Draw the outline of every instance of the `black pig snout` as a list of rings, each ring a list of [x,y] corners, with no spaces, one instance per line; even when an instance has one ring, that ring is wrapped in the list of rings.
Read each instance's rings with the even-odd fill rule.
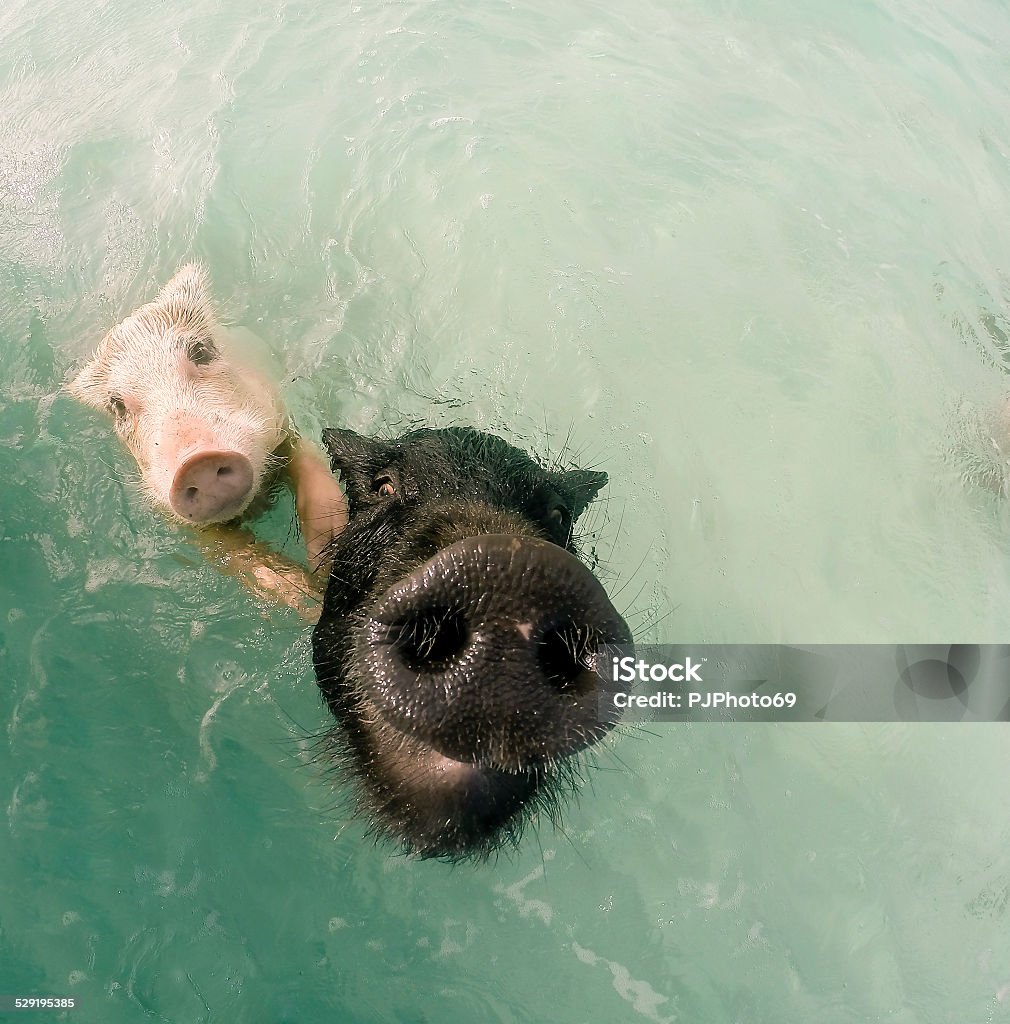
[[[609,727],[599,719],[597,661],[602,645],[630,643],[630,631],[597,579],[576,557],[554,543],[527,536],[496,534],[469,537],[447,546],[381,595],[363,626],[358,652],[368,701],[387,724],[455,760],[508,771],[523,771],[571,754],[600,739]]]

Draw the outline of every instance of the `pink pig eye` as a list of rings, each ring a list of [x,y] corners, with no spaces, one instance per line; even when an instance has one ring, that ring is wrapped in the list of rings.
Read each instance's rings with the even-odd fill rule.
[[[106,401],[107,408],[114,416],[118,425],[132,417],[137,416],[141,410],[141,406],[136,397],[126,393],[118,392],[111,392]]]

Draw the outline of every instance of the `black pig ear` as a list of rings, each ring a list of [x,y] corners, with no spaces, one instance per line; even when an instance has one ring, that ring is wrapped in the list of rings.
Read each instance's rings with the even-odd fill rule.
[[[579,470],[571,470],[558,475],[558,488],[571,502],[572,521],[578,519],[602,488],[608,483],[608,475],[601,471]]]
[[[333,461],[333,469],[337,470],[346,462],[356,463],[371,460],[383,443],[346,428],[323,428],[322,439]]]
[[[387,447],[385,443],[344,428],[325,428],[322,432],[322,439],[329,455],[333,472],[339,475],[351,502],[356,503],[370,492],[372,479],[387,458]]]

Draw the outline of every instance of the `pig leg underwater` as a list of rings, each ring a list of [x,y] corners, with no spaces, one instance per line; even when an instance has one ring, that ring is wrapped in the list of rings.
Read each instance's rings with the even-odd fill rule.
[[[195,539],[205,558],[225,574],[239,579],[248,589],[267,602],[287,606],[313,624],[319,617],[321,597],[329,576],[328,546],[347,524],[347,509],[344,495],[319,449],[305,439],[296,438],[286,446],[286,465],[282,471],[294,496],[297,515],[309,565],[309,570],[258,541],[247,527],[237,523],[215,524],[194,531]]]

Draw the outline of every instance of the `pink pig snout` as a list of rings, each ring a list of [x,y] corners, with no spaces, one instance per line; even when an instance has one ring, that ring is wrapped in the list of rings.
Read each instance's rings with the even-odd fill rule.
[[[254,473],[250,460],[240,452],[219,450],[203,450],[187,458],[176,471],[170,493],[170,502],[173,510],[184,519],[195,524],[226,521],[242,512],[251,496],[254,482]]]

